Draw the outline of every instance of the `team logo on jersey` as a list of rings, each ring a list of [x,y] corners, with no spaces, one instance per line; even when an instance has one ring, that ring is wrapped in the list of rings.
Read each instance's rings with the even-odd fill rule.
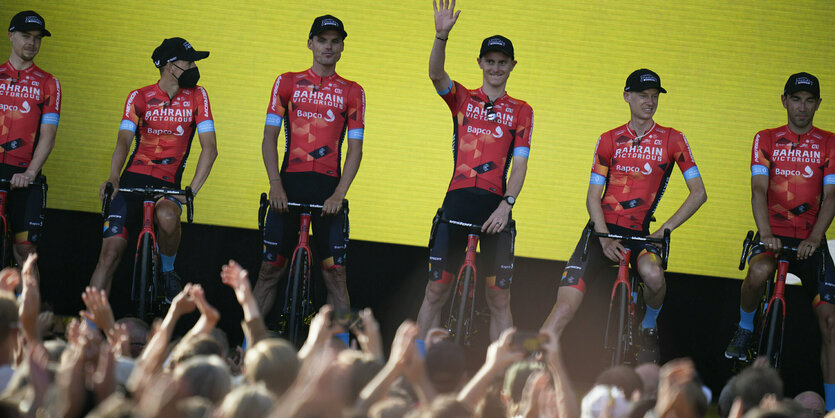
[[[331,122],[335,120],[335,115],[334,115],[332,110],[330,109],[328,109],[325,116],[324,120],[327,122]]]
[[[20,113],[24,114],[29,113],[31,109],[29,103],[28,105],[28,101],[24,101],[21,106],[21,108]]]
[[[184,128],[183,130],[182,126],[178,125],[176,129],[176,135],[181,136],[184,134]]]
[[[493,137],[497,138],[501,138],[503,136],[503,132],[500,126],[496,126],[495,131],[494,129]]]
[[[805,178],[811,178],[814,174],[811,168],[807,165],[805,168],[803,176]]]
[[[649,163],[645,163],[643,167],[643,169],[642,174],[647,175],[651,174],[652,172],[652,168]]]

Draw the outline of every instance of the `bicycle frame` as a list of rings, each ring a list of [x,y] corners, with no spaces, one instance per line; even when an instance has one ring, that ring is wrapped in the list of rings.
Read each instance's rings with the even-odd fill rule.
[[[289,308],[289,319],[286,328],[289,340],[297,345],[301,340],[302,323],[312,310],[311,289],[310,283],[312,266],[311,259],[311,250],[309,246],[309,233],[312,216],[310,209],[315,208],[321,209],[321,205],[313,205],[291,204],[287,205],[301,208],[300,218],[299,239],[291,260],[285,294],[284,312],[286,316]]]

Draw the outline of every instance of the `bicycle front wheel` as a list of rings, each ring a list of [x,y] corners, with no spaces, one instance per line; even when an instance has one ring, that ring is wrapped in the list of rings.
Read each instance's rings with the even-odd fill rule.
[[[288,339],[294,344],[298,346],[304,320],[304,308],[305,298],[302,292],[307,275],[309,255],[302,249],[295,258],[289,274],[291,282],[288,287],[291,293],[284,299],[289,302],[289,306],[285,306],[284,311],[287,316],[286,328],[285,329]]]
[[[628,339],[629,335],[627,315],[628,317],[628,310],[629,296],[625,285],[622,284],[617,287],[608,315],[605,341],[605,345],[607,349],[613,350],[611,365],[616,366],[624,363],[625,355],[629,348]]]
[[[454,342],[459,345],[467,341],[467,335],[469,331],[469,325],[472,321],[472,301],[470,301],[471,308],[469,314],[467,309],[469,296],[473,278],[473,269],[466,266],[459,280],[459,288],[460,292],[457,313]]]
[[[138,270],[138,305],[137,314],[139,318],[147,321],[150,311],[151,297],[149,297],[151,278],[153,271],[153,259],[151,237],[149,233],[143,235],[140,247],[140,255],[136,258],[140,265],[134,270],[136,275]],[[137,279],[135,276],[135,283]]]
[[[770,305],[764,320],[761,331],[761,337],[759,346],[758,355],[765,356],[770,365],[776,369],[779,369],[781,358],[784,325],[783,308],[783,302],[779,299],[775,299],[771,306]]]

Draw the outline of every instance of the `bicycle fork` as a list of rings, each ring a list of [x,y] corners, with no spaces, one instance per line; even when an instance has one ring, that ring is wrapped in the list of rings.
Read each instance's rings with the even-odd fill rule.
[[[469,339],[471,335],[475,310],[475,290],[477,278],[477,271],[475,261],[479,238],[479,234],[468,234],[468,239],[465,259],[459,271],[458,278],[454,292],[458,297],[452,297],[452,302],[450,305],[450,313],[457,313],[455,320],[455,327],[454,330],[448,320],[447,328],[454,333],[454,341],[458,344],[469,344]],[[458,306],[454,303],[458,300]]]

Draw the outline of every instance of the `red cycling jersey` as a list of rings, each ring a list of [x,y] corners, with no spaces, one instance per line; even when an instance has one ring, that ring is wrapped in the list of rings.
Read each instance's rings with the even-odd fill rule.
[[[181,88],[172,99],[156,83],[133,91],[127,97],[120,129],[133,132],[135,136],[135,146],[124,171],[147,175],[172,183],[179,188],[183,170],[187,160],[194,133],[215,132],[208,96],[203,87]]]
[[[533,120],[533,110],[526,102],[515,99],[506,94],[491,103],[488,97],[481,89],[469,90],[457,82],[452,82],[447,90],[438,92],[450,108],[453,118],[454,127],[453,142],[454,171],[448,191],[464,188],[476,187],[502,196],[505,191],[507,173],[513,156],[529,157]]]
[[[315,74],[312,69],[301,72],[290,72],[280,75],[275,81],[267,112],[266,125],[280,127],[285,120],[285,150],[281,172],[315,172],[334,177],[340,177],[341,146],[347,132],[348,139],[364,140],[364,128],[365,96],[361,86],[355,82],[347,80],[335,73],[326,77],[321,77]]]
[[[833,133],[813,127],[809,132],[799,135],[793,132],[785,125],[778,128],[760,131],[754,138],[751,166],[752,176],[765,175],[770,179],[767,193],[769,221],[773,233],[786,237],[806,239],[815,223],[821,204],[823,185],[835,184],[835,146]]]
[[[627,124],[604,133],[598,140],[592,165],[591,183],[607,186],[601,202],[606,222],[635,230],[647,231],[652,216],[665,190],[675,162],[687,180],[700,176],[686,138],[681,132],[655,124],[642,136],[636,136]]]
[[[41,124],[58,125],[61,105],[61,89],[57,78],[33,64],[29,68],[19,71],[14,68],[9,61],[0,66],[0,163],[20,167],[28,167],[39,139]]]

